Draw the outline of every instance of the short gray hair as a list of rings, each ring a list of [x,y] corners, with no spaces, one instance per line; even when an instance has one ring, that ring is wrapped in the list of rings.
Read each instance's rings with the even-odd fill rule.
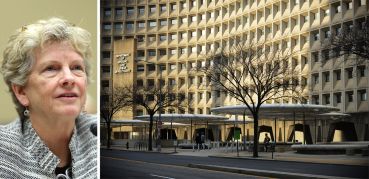
[[[25,108],[17,99],[10,86],[14,84],[21,86],[25,86],[34,63],[35,63],[35,56],[34,51],[37,47],[42,49],[48,43],[68,41],[72,45],[76,52],[82,56],[86,69],[86,74],[89,82],[90,67],[89,62],[92,56],[90,33],[83,29],[74,25],[63,19],[53,17],[47,20],[40,20],[33,24],[27,25],[20,28],[10,37],[3,53],[4,58],[2,62],[1,70],[4,80],[8,86],[12,95],[13,101],[16,105],[17,111],[22,121],[26,118],[23,114]]]

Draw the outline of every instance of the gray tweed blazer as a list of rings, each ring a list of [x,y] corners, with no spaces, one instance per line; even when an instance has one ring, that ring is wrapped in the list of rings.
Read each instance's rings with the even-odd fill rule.
[[[0,178],[14,179],[29,178],[35,179],[42,178],[55,178],[54,171],[59,162],[58,157],[52,153],[39,137],[33,128],[29,120],[24,121],[24,133],[21,132],[21,123],[19,119],[5,126],[0,126]],[[90,130],[90,126],[97,123],[97,119],[95,115],[81,115],[76,120],[76,124],[69,146],[72,158],[72,167],[73,179],[80,178],[97,178],[97,137],[92,134]]]

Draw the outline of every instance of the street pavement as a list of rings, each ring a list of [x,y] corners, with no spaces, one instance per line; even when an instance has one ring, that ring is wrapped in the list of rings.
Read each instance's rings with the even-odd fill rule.
[[[140,161],[117,158],[105,157],[101,157],[101,178],[104,179],[116,178],[135,179],[153,179],[157,178],[178,179],[185,179],[189,178],[194,179],[202,179],[206,178],[217,179],[223,179],[227,178],[238,179],[242,179],[246,178],[253,179],[260,179],[266,177],[261,177],[234,173],[217,171],[200,169],[196,168],[191,168],[183,166],[170,165],[153,163],[144,162]]]
[[[260,152],[260,157],[256,159],[251,157],[252,153],[246,152],[240,152],[238,158],[236,152],[229,152],[213,150],[208,150],[194,151],[190,149],[183,150],[179,150],[175,153],[173,149],[162,149],[161,153],[155,152],[126,151],[119,148],[114,148],[114,150],[101,150],[101,176],[105,176],[105,171],[113,172],[106,168],[110,167],[103,163],[109,160],[122,160],[139,161],[154,164],[161,164],[171,166],[175,166],[201,168],[208,170],[230,172],[259,176],[281,178],[357,178],[368,178],[368,158],[360,156],[330,155],[314,155],[296,154],[292,152],[278,153],[274,153],[272,160],[271,153]]]

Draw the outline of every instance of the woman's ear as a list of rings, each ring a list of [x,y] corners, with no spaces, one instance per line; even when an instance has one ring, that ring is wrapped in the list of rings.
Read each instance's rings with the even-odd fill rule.
[[[19,102],[24,106],[29,106],[29,102],[28,98],[25,93],[24,88],[24,87],[19,85],[13,84],[11,85],[12,89],[12,90]]]

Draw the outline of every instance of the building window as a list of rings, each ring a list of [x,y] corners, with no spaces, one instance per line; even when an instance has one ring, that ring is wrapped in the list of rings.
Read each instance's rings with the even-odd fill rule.
[[[143,81],[144,80],[140,79],[136,81],[136,85],[139,87],[142,87],[143,85]]]
[[[172,78],[169,78],[169,85],[172,86],[176,85],[176,80]]]
[[[148,71],[155,71],[156,67],[155,69],[155,64],[147,64],[147,67]]]
[[[334,94],[336,103],[338,104],[341,103],[341,95],[342,97],[341,92],[336,93]]]
[[[184,24],[187,23],[187,17],[182,17],[184,18],[180,18],[180,22]]]
[[[312,103],[318,105],[319,103],[319,95],[313,95],[312,98]]]
[[[323,50],[322,53],[322,57],[324,61],[328,61],[329,59],[329,50]]]
[[[330,82],[330,72],[329,71],[327,72],[323,72],[324,80],[326,82]]]
[[[140,58],[145,57],[145,52],[142,50],[138,50],[137,53],[137,57]]]
[[[193,93],[190,93],[189,92],[188,97],[191,102],[194,98],[194,94]]]
[[[155,83],[154,79],[148,79],[147,81],[147,85],[150,86],[154,86],[155,84]]]
[[[123,16],[123,9],[121,8],[116,8],[115,11],[115,18],[118,19],[122,18]]]
[[[110,66],[102,66],[102,72],[105,73],[110,73]]]
[[[347,92],[346,93],[348,103],[349,102],[353,102],[353,91],[349,91]]]
[[[160,64],[159,67],[160,72],[161,71],[165,71],[166,69],[166,64]]]
[[[155,13],[156,11],[156,5],[150,5],[149,8],[150,9],[150,13]]]
[[[148,50],[148,56],[156,56],[156,51],[154,50]]]
[[[103,44],[110,45],[111,41],[111,38],[109,37],[103,37],[102,40]]]
[[[133,30],[134,26],[133,28],[134,24],[133,22],[126,22],[126,29],[129,30]]]
[[[167,38],[166,34],[160,34],[159,36],[159,40],[162,41],[168,40],[167,39]]]
[[[359,0],[358,3],[359,5],[357,6],[365,6],[366,4],[366,0]]]
[[[104,10],[104,17],[109,17],[107,18],[111,17],[111,9],[109,8],[105,9]]]
[[[109,51],[105,51],[101,53],[103,54],[102,55],[103,59],[110,59],[110,52]]]
[[[189,77],[188,80],[190,85],[195,84],[195,80],[194,82],[195,78],[193,77]]]
[[[137,71],[139,72],[143,72],[144,70],[144,65],[137,65]]]
[[[358,77],[365,77],[366,76],[365,73],[365,66],[358,66],[357,69],[358,73],[357,71],[358,75]]]
[[[155,96],[151,94],[148,94],[147,97],[147,101],[154,101],[155,100]]]
[[[167,53],[166,49],[159,49],[159,55],[161,56],[165,56]]]
[[[329,9],[325,9],[324,12],[324,17],[330,16],[329,15]]]
[[[138,28],[145,28],[145,22],[143,21],[139,21],[138,24]]]
[[[117,31],[121,31],[123,28],[123,23],[115,23],[114,25],[114,29]],[[127,24],[128,24],[128,23],[127,22]]]
[[[177,23],[177,19],[170,19],[171,25],[176,25]]]
[[[366,101],[367,99],[367,93],[365,89],[363,90],[358,90],[358,93],[360,97],[360,101]]]
[[[347,10],[351,10],[353,8],[353,4],[351,0],[350,2],[346,2],[346,4]]]
[[[144,15],[145,13],[145,7],[143,6],[139,6],[138,9],[139,15]]]
[[[160,25],[163,26],[167,26],[167,20],[165,18],[164,20],[160,20]]]
[[[191,16],[190,19],[191,17],[191,22],[196,22],[197,21],[197,17],[195,16]]]
[[[342,9],[340,4],[338,4],[335,8],[335,12],[338,13],[342,12]]]
[[[166,4],[160,4],[160,10],[161,12],[165,12],[167,9],[166,8]]]
[[[337,81],[341,80],[341,70],[335,70],[334,73]]]
[[[156,21],[149,21],[149,27],[156,27]]]
[[[179,66],[180,70],[185,70],[186,68],[186,64],[184,63],[179,63]]]
[[[317,73],[312,75],[313,84],[318,84],[319,82],[319,74]]]
[[[182,1],[180,3],[182,9],[188,8],[187,7],[187,3]]]
[[[132,7],[127,7],[127,16],[130,17],[128,16],[133,16],[134,14],[134,8]]]
[[[330,35],[330,30],[326,30],[325,32],[324,30],[324,37],[325,39],[329,39],[331,34]]]
[[[177,68],[176,64],[169,64],[170,70],[176,70],[176,66]]]
[[[347,76],[348,79],[352,79],[353,77],[353,68],[347,68],[345,69]]]
[[[313,35],[314,41],[318,41],[319,39],[319,32],[313,32]]]
[[[313,51],[312,56],[314,62],[318,62],[319,60],[319,53],[318,52],[314,52]]]
[[[324,103],[326,104],[330,104],[330,94],[323,94]]]
[[[177,38],[177,34],[170,34],[170,39],[172,40],[176,40]]]
[[[110,31],[111,29],[111,24],[109,23],[104,23],[103,25],[103,29],[106,31]]]
[[[177,51],[176,49],[170,49],[170,55],[174,55],[178,52]]]
[[[186,54],[187,52],[187,48],[180,48],[180,54]]]
[[[176,3],[171,3],[170,6],[171,11],[173,11],[177,9],[177,7]]]

